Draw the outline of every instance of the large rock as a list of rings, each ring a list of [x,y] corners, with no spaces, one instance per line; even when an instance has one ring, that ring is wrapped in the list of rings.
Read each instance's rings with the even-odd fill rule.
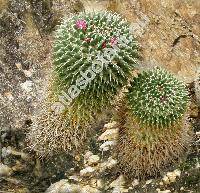
[[[81,188],[77,185],[68,183],[68,180],[62,180],[53,184],[47,189],[45,193],[77,193],[80,189]]]
[[[144,68],[151,68],[154,66],[160,66],[177,75],[182,80],[188,83],[193,81],[198,75],[198,68],[200,65],[200,40],[199,36],[200,32],[200,25],[198,25],[200,18],[199,12],[200,6],[200,1],[193,0],[189,1],[183,0],[131,0],[124,0],[114,1],[108,0],[106,1],[87,1],[87,3],[83,3],[87,11],[99,10],[109,10],[118,12],[126,18],[130,22],[132,31],[142,48],[141,56],[143,57],[141,64]]]
[[[45,193],[101,193],[98,189],[88,186],[90,185],[83,186],[81,185],[71,184],[66,180],[62,180],[58,182],[53,184],[47,189]]]

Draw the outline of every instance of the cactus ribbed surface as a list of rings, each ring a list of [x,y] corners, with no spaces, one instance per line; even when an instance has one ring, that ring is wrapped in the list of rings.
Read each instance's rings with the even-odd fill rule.
[[[188,99],[188,93],[186,89],[184,84],[178,80],[172,75],[166,71],[158,68],[147,72],[144,72],[137,77],[135,77],[131,83],[131,86],[129,90],[128,97],[128,101],[133,114],[140,122],[149,126],[160,127],[160,128],[172,125],[176,121],[181,118],[186,110]]]

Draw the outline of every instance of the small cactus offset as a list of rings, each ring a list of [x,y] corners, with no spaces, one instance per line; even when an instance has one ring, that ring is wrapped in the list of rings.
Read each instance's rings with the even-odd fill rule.
[[[138,77],[134,78],[129,89],[128,98],[129,105],[132,112],[137,119],[142,123],[146,125],[160,128],[170,126],[175,122],[182,117],[186,110],[188,99],[188,93],[183,83],[179,81],[172,75],[166,71],[159,68],[155,69],[141,74],[140,73]]]
[[[59,81],[59,86],[65,93],[69,94],[68,90],[71,85],[75,85],[73,93],[75,97],[73,101],[83,108],[88,109],[88,105],[95,111],[101,110],[108,106],[112,99],[119,89],[127,83],[128,79],[131,75],[132,70],[135,68],[138,56],[137,51],[138,49],[133,37],[129,31],[129,26],[125,19],[121,18],[118,14],[107,12],[100,12],[98,13],[81,13],[64,20],[57,31],[54,46],[54,56],[55,72],[57,73]],[[95,63],[96,60],[100,61],[101,58],[102,63],[101,67]],[[112,60],[109,54],[105,54],[113,49]],[[121,37],[126,38],[126,42],[121,43]],[[95,66],[96,69],[92,68]]]
[[[121,167],[122,172],[130,178],[134,177],[142,178],[156,176],[166,167],[178,160],[185,152],[191,139],[190,131],[190,127],[187,121],[187,115],[186,115],[188,99],[188,93],[183,83],[182,83],[166,71],[158,68],[140,74],[134,78],[126,95],[120,104],[118,114],[121,130],[118,142],[117,149],[121,149],[117,153],[120,169]]]

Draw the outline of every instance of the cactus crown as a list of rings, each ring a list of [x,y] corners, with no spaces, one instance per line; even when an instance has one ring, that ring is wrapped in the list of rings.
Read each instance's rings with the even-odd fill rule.
[[[166,127],[171,125],[177,120],[182,117],[186,110],[188,99],[188,93],[186,89],[184,84],[178,80],[168,72],[159,68],[157,68],[152,70],[139,74],[137,78],[136,76],[131,83],[131,87],[129,88],[129,92],[127,93],[128,101],[129,106],[131,111],[139,121],[143,124],[154,127]]]
[[[127,83],[128,79],[131,75],[131,70],[133,70],[136,64],[137,52],[137,45],[129,30],[129,26],[127,22],[117,14],[108,12],[100,12],[98,13],[83,13],[76,15],[64,20],[57,31],[54,46],[54,58],[55,70],[58,75],[61,87],[67,89],[73,84],[76,84],[77,88],[82,90],[77,97],[75,101],[81,104],[82,106],[90,104],[90,108],[104,108],[108,104],[119,89]],[[104,60],[103,65],[103,69],[101,72],[97,73],[95,77],[89,81],[87,85],[82,81],[78,86],[76,81],[84,77],[79,73],[88,71],[86,77],[92,77],[94,73],[91,68],[93,63],[98,55],[103,56]],[[112,60],[104,53],[107,47],[114,50],[114,55]],[[119,40],[121,36],[125,37],[129,41],[122,45]],[[115,45],[120,49],[113,49]],[[106,63],[105,64],[105,59],[110,62]]]

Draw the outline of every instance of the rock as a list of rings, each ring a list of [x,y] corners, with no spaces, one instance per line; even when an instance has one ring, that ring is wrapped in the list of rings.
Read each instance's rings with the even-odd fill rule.
[[[21,70],[22,70],[22,64],[21,63],[17,63],[15,64],[18,69]]]
[[[94,154],[90,151],[87,151],[84,156],[84,163],[85,165],[88,161],[89,157],[93,155]]]
[[[28,154],[21,152],[19,152],[13,149],[13,148],[9,146],[6,148],[5,146],[2,150],[2,156],[5,157],[9,156],[11,153],[11,155],[20,156],[22,160],[23,159],[25,161],[26,161],[30,160],[30,156]]]
[[[16,191],[14,192],[21,193],[30,193],[30,191],[26,188],[18,188],[14,190]]]
[[[101,158],[97,155],[92,155],[88,158],[87,163],[89,165],[93,165],[98,163],[100,159]]]
[[[98,187],[97,186],[97,179],[93,178],[90,180],[90,186],[94,188]]]
[[[117,164],[117,160],[116,160],[111,157],[109,157],[107,163],[106,161],[107,167],[107,168],[111,169],[113,167]]]
[[[69,180],[64,180],[64,179],[51,185],[45,192],[46,193],[75,193],[80,192],[81,189],[80,186],[73,184],[71,184],[67,181]]]
[[[115,187],[112,192],[113,193],[124,193],[130,191],[127,189],[122,188],[124,187]]]
[[[164,68],[177,75],[181,79],[189,83],[193,81],[197,75],[197,70],[199,67],[199,47],[200,49],[198,33],[199,35],[199,27],[196,21],[198,17],[199,1],[183,1],[179,0],[173,1],[162,0],[162,1],[149,0],[148,2],[144,0],[135,1],[124,0],[117,3],[112,2],[114,11],[121,14],[131,22],[138,24],[139,23],[142,29],[140,30],[141,32],[137,39],[143,49],[143,59],[146,68],[152,68],[149,64],[151,60],[155,60],[154,64]],[[179,15],[179,19],[174,19],[177,17],[173,14],[175,13]],[[181,34],[185,34],[185,36],[179,35]],[[154,13],[153,15],[150,13]]]
[[[108,141],[104,142],[100,147],[101,152],[102,151],[106,151],[110,150],[110,148],[116,145],[116,141]]]
[[[134,179],[133,183],[132,181],[132,186],[134,187],[138,185],[139,184],[139,180],[138,179]]]
[[[168,176],[170,183],[177,181],[176,180],[176,175],[173,173],[172,173],[169,175]]]
[[[168,177],[166,176],[164,176],[163,179],[162,179],[165,184],[170,184],[170,181]]]
[[[180,177],[181,173],[181,171],[177,169],[172,172],[168,172],[163,178],[164,179],[162,179],[165,184],[169,184],[175,182],[176,181],[176,177]]]
[[[97,189],[92,187],[91,187],[88,185],[85,186],[81,188],[81,192],[79,193],[100,193],[102,192]]]
[[[33,82],[28,80],[26,81],[25,82],[20,84],[21,88],[28,93],[32,91],[33,87]]]
[[[92,180],[91,178],[90,185],[91,187],[100,189],[103,188],[103,180],[101,179],[97,179],[93,178]]]
[[[198,106],[200,107],[200,67],[199,69],[199,76],[194,82],[195,93],[197,101]]]
[[[162,181],[158,184],[161,186],[165,185],[164,184]]]
[[[46,191],[45,193],[101,193],[98,189],[88,186],[90,185],[83,186],[74,184],[70,184],[67,180],[62,180],[58,182],[55,182],[57,183],[51,185]]]
[[[160,189],[156,189],[158,193],[170,193],[171,191],[170,190],[166,190],[162,191]]]
[[[92,178],[90,181],[90,186],[94,188],[100,189],[103,188],[103,180],[102,179],[98,179]]]
[[[6,158],[9,154],[10,156],[9,150],[8,152],[6,147],[3,147],[1,151],[2,151],[2,158]]]
[[[173,173],[178,177],[182,176],[181,175],[181,171],[177,169],[176,170],[175,169]]]
[[[119,128],[115,128],[117,129],[109,129],[104,132],[101,136],[100,135],[98,139],[99,141],[112,140],[116,140],[118,137]]]
[[[69,179],[77,182],[81,180],[78,176],[74,175],[70,176],[67,178]]]
[[[123,175],[121,175],[109,185],[110,188],[114,188],[112,192],[113,193],[122,193],[129,192],[127,191],[129,190],[124,188],[125,181]]]
[[[12,174],[12,169],[6,165],[2,164],[0,164],[0,177],[4,177],[9,176]]]
[[[23,70],[24,73],[26,77],[31,77],[32,75],[32,70]]]
[[[102,189],[104,185],[103,182],[103,180],[102,179],[98,179],[97,182],[97,187],[98,189]]]
[[[146,181],[146,185],[150,184],[153,180],[151,179]]]
[[[80,176],[89,176],[93,174],[95,170],[96,169],[90,166],[86,167],[86,168],[81,170],[80,172]]]
[[[14,99],[14,98],[11,92],[8,92],[4,93],[4,95],[9,101],[13,101]]]
[[[107,9],[109,5],[109,1],[96,1],[90,0],[84,1],[86,0],[81,0],[81,1],[83,4],[85,11],[86,12],[97,12],[106,10],[106,7]]]
[[[86,154],[84,156],[84,164],[86,165],[90,165],[88,166],[93,165],[94,165],[98,163],[100,159],[101,158],[97,155],[95,155],[90,151],[86,152]]]
[[[184,187],[181,187],[180,190],[184,190]]]
[[[109,129],[114,128],[117,124],[116,120],[115,122],[114,120],[113,122],[105,124],[104,127],[104,128]]]
[[[117,163],[117,160],[116,160],[111,157],[109,157],[107,161],[102,163],[100,163],[99,167],[101,172],[105,171],[106,169],[110,169],[114,167]]]
[[[123,186],[125,183],[125,181],[123,175],[121,175],[109,185],[110,188],[114,188],[119,186]]]

